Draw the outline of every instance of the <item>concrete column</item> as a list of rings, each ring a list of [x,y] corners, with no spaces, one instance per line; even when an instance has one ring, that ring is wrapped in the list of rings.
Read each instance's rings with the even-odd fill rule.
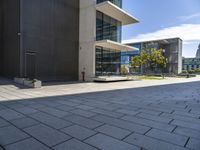
[[[182,62],[182,40],[180,39],[178,39],[178,48],[177,46],[178,50],[178,72],[177,72],[179,75],[182,71],[182,65],[183,67]]]
[[[85,72],[85,80],[88,81],[92,81],[95,76],[95,51],[96,31],[96,10],[95,5],[96,7],[96,0],[80,0],[80,16],[79,39],[79,80],[82,80],[82,72]]]

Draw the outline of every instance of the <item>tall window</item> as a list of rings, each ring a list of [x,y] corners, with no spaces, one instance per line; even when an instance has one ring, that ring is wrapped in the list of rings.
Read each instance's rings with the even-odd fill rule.
[[[109,1],[121,8],[122,8],[122,0],[97,0],[97,3],[106,2],[104,1]]]
[[[96,75],[115,75],[120,74],[121,58],[121,52],[120,52],[116,50],[103,48],[101,47],[96,47]],[[121,42],[121,36],[122,26],[121,22],[117,21],[117,20],[106,15],[98,11],[97,10],[96,17],[96,39],[97,41],[102,40],[110,40],[118,42],[122,43]],[[122,7],[122,0],[108,0],[110,1],[116,5],[120,7]],[[97,3],[100,3],[105,1],[107,0],[97,0]]]
[[[115,19],[112,18],[98,11],[97,10],[96,23],[96,38],[97,42],[99,40],[103,40],[107,39],[118,42],[121,42],[121,23]]]
[[[107,49],[101,47],[97,47],[96,50],[96,75],[116,75],[120,74],[121,58],[121,53],[119,51]]]

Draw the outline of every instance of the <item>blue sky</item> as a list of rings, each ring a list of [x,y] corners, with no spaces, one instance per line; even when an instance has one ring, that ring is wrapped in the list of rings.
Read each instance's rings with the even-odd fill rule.
[[[183,41],[183,57],[194,57],[199,43],[200,43],[200,0],[123,0],[123,8],[128,12],[140,20],[140,23],[126,26],[123,27],[123,43],[149,40],[176,37],[180,37]]]

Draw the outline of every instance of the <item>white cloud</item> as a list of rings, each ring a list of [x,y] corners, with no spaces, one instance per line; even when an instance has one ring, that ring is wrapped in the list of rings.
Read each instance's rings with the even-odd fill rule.
[[[181,25],[172,27],[164,28],[160,30],[153,32],[144,34],[140,34],[136,36],[131,38],[131,39],[123,41],[123,43],[131,43],[145,41],[170,38],[179,37],[185,42],[200,41],[200,24],[183,24]]]
[[[196,13],[191,15],[185,16],[181,16],[177,18],[183,21],[187,21],[193,19],[200,18],[200,13]]]

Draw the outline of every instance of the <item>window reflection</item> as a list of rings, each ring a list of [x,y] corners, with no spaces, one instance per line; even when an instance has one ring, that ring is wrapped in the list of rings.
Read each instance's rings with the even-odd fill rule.
[[[97,0],[97,4],[100,3],[107,1],[109,1],[121,8],[122,8],[122,0]]]
[[[106,49],[101,47],[97,47],[96,50],[96,74],[97,76],[102,75],[116,75],[120,74],[121,58],[121,54],[120,52],[116,50]]]

